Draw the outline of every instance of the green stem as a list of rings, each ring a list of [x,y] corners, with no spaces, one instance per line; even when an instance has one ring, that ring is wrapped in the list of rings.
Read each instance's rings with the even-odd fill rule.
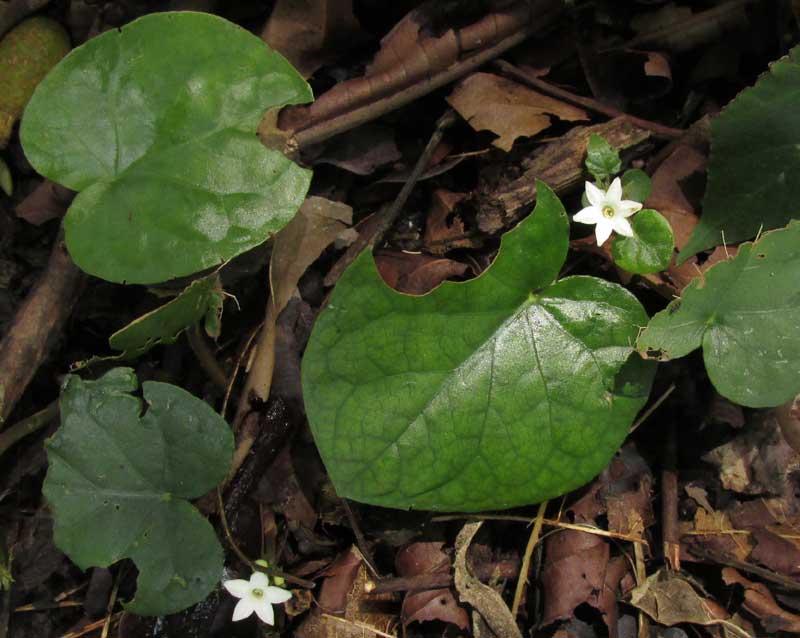
[[[16,423],[0,434],[0,457],[13,445],[22,438],[37,431],[50,423],[58,414],[59,409],[57,400],[55,400],[43,409],[24,419]]]

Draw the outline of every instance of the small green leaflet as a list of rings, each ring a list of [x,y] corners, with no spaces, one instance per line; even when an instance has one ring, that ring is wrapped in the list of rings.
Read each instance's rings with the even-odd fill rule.
[[[654,316],[638,341],[640,351],[665,359],[682,357],[701,346],[709,377],[719,393],[732,401],[748,407],[771,407],[787,402],[800,392],[800,222],[792,222],[787,228],[767,233],[756,242],[743,244],[734,258],[711,267],[700,280],[696,279],[685,290],[682,297]]]
[[[652,190],[652,184],[651,179],[645,172],[640,169],[628,169],[622,176],[623,195],[622,198],[639,202],[645,202],[650,195]]]
[[[114,349],[122,352],[126,359],[140,356],[156,345],[173,343],[183,330],[206,317],[214,326],[217,322],[217,314],[222,303],[223,295],[219,276],[214,274],[193,282],[174,299],[137,319],[112,335],[109,339],[109,345]]]
[[[592,133],[589,138],[587,149],[587,156],[585,161],[585,165],[589,173],[600,183],[604,183],[621,170],[621,162],[619,154],[605,139],[596,133]]]
[[[39,173],[79,192],[64,220],[66,244],[75,262],[85,271],[113,282],[156,283],[213,267],[261,243],[287,223],[302,203],[311,175],[274,150],[263,147],[255,132],[266,109],[312,100],[310,88],[286,60],[251,33],[217,16],[192,12],[167,12],[147,15],[119,29],[111,29],[74,50],[54,68],[36,90],[24,114],[20,133],[27,158]]]
[[[568,246],[569,223],[561,202],[545,184],[538,183],[536,211],[503,238],[498,258],[479,278],[463,283],[446,282],[426,296],[414,297],[395,292],[382,282],[370,253],[362,254],[340,279],[325,310],[319,316],[303,361],[302,378],[306,410],[319,449],[339,495],[365,502],[395,508],[473,511],[529,504],[562,494],[587,482],[609,462],[647,396],[655,366],[633,353],[635,337],[648,318],[638,301],[621,286],[591,277],[570,277],[553,284],[564,261]]]
[[[664,270],[669,266],[674,250],[674,236],[670,225],[667,219],[653,209],[643,209],[633,216],[630,220],[634,233],[634,237],[617,236],[612,245],[612,256],[617,265],[631,273],[640,274],[645,274],[657,272]]]
[[[769,72],[762,76],[755,85],[739,94],[712,122],[711,152],[708,169],[708,184],[703,204],[703,213],[690,239],[678,256],[678,264],[702,250],[721,245],[724,241],[730,244],[754,238],[761,231],[783,227],[793,218],[800,217],[800,200],[797,193],[797,184],[800,180],[800,110],[796,107],[800,96],[800,47],[795,47],[789,55],[772,64]]]
[[[54,513],[56,543],[81,569],[109,565],[124,558],[132,558],[139,572],[136,596],[125,608],[136,614],[159,615],[174,613],[204,599],[219,581],[223,566],[223,553],[212,526],[187,500],[202,496],[223,481],[230,466],[234,441],[228,425],[210,406],[176,386],[155,382],[143,383],[145,413],[140,399],[131,394],[139,385],[134,372],[128,368],[114,368],[97,381],[84,381],[76,376],[68,377],[60,399],[61,427],[47,444],[49,469],[42,489]]]

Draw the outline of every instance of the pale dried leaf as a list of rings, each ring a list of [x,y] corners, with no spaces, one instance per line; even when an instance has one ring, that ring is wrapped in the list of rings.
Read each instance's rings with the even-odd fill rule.
[[[586,112],[578,108],[537,92],[513,81],[487,73],[475,73],[458,84],[446,101],[477,131],[489,130],[498,135],[498,139],[494,141],[494,145],[506,151],[510,150],[514,142],[518,137],[535,135],[549,127],[553,117],[568,121],[589,120]]]

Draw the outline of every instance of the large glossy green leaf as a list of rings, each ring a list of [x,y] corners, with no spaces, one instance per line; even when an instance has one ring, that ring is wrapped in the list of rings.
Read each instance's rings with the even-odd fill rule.
[[[796,106],[800,97],[800,46],[786,57],[774,63],[769,72],[759,79],[755,86],[742,92],[712,122],[712,139],[707,188],[700,221],[678,258],[679,263],[700,251],[726,242],[733,243],[754,238],[760,230],[769,230],[784,226],[793,218],[800,217],[800,202],[796,186],[800,178],[800,111]]]
[[[214,316],[221,305],[223,293],[218,275],[213,274],[193,282],[175,298],[156,309],[142,316],[113,334],[109,339],[109,345],[114,349],[122,352],[124,358],[134,358],[143,354],[156,345],[174,343],[183,330],[201,320],[210,312]]]
[[[635,356],[625,374],[619,374],[631,354],[638,329],[648,320],[638,301],[620,286],[590,277],[572,277],[553,284],[567,252],[569,223],[561,203],[550,189],[539,182],[536,208],[532,215],[504,237],[497,260],[479,277],[466,283],[447,282],[426,296],[412,297],[395,292],[383,283],[369,254],[362,255],[343,275],[316,324],[304,358],[302,374],[305,405],[316,442],[339,494],[350,498],[389,507],[468,511],[512,507],[552,497],[585,483],[604,467],[617,448],[649,390],[652,368]]]
[[[116,282],[155,283],[213,266],[261,243],[287,223],[304,199],[311,175],[277,152],[263,147],[255,133],[262,115],[268,108],[311,100],[311,90],[286,60],[249,32],[214,15],[189,12],[148,14],[118,30],[110,30],[69,53],[39,85],[24,114],[20,135],[30,163],[43,175],[79,192],[65,219],[66,243],[75,262],[89,273]]]
[[[223,565],[223,553],[212,526],[187,500],[203,495],[224,480],[230,464],[234,442],[228,425],[207,404],[179,388],[166,383],[144,382],[145,413],[140,399],[132,395],[139,385],[131,368],[115,368],[97,381],[84,381],[76,376],[69,377],[60,398],[61,427],[47,445],[49,468],[43,490],[54,512],[56,544],[83,570],[91,566],[107,566],[123,558],[132,558],[139,571],[136,598],[126,607],[135,614],[158,615],[179,611],[205,598],[219,580]]]
[[[758,242],[742,244],[734,258],[707,269],[703,278],[694,280],[685,290],[682,297],[654,316],[638,341],[640,350],[663,359],[681,358],[702,345],[705,364],[712,383],[722,395],[737,403],[752,407],[768,407],[784,403],[800,392],[800,223],[792,222],[787,228],[765,234]]]

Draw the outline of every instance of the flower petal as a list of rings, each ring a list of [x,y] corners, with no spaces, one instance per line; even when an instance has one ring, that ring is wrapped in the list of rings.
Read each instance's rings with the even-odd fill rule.
[[[573,216],[573,220],[580,223],[589,224],[597,224],[602,218],[602,210],[594,206],[590,206],[583,209]]]
[[[605,241],[610,237],[612,230],[612,226],[609,220],[605,219],[598,223],[595,230],[597,242],[597,246],[602,246]]]
[[[265,590],[269,585],[269,580],[268,576],[264,573],[259,571],[255,571],[251,576],[249,583],[249,587],[252,589],[258,589]]]
[[[620,215],[624,217],[628,217],[632,215],[642,209],[642,204],[638,202],[630,200],[621,200],[617,206],[617,211],[618,209]]]
[[[255,611],[260,620],[269,625],[274,625],[274,611],[271,605],[265,596],[255,607]]]
[[[606,193],[590,182],[586,181],[585,184],[585,192],[588,200],[593,206],[602,207],[606,199]]]
[[[252,601],[250,598],[242,598],[235,606],[232,618],[234,622],[242,620],[248,617],[253,613],[254,609]]]
[[[230,594],[238,598],[242,598],[247,595],[250,589],[250,582],[242,579],[233,579],[223,582],[223,585]]]
[[[279,587],[271,586],[265,589],[265,599],[274,604],[279,604],[284,603],[292,598],[292,592],[288,590]]]
[[[620,235],[631,237],[634,235],[633,230],[629,222],[626,218],[622,217],[615,217],[612,221],[611,225],[612,225],[614,231]]]
[[[613,204],[617,204],[620,202],[622,195],[622,186],[621,181],[619,177],[614,179],[606,192],[606,198],[609,203]]]

